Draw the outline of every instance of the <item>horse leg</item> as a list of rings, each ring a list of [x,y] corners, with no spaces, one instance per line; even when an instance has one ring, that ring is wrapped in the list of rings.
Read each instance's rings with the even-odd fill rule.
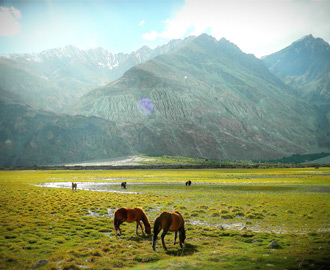
[[[115,217],[114,223],[115,235],[116,237],[117,235],[117,231],[119,231],[119,236],[121,235],[121,231],[120,226],[125,220],[121,220]]]
[[[158,228],[154,227],[153,239],[152,243],[152,247],[154,251],[156,251],[155,247],[157,238],[157,236],[160,231]]]
[[[163,232],[161,236],[162,244],[163,247],[166,251],[167,249],[167,248],[164,241],[164,238],[167,232],[168,231],[164,232],[164,229]]]
[[[119,225],[117,225],[119,226],[114,228],[115,232],[115,236],[117,236],[117,232],[119,231],[119,235],[121,235],[121,233]]]
[[[180,230],[179,233],[180,247],[183,248],[182,243],[183,243],[182,238],[182,233],[184,233],[184,229],[182,230]]]
[[[177,236],[177,231],[175,231],[174,244],[175,246],[176,242]]]
[[[179,236],[180,240],[180,247],[183,248],[181,238]]]
[[[139,221],[139,225],[141,229],[142,233],[143,234],[144,234],[144,230],[142,225],[141,222],[142,221]]]
[[[120,237],[122,233],[121,230],[120,226],[121,222],[118,226],[118,228],[115,228],[116,234],[117,237],[117,231],[119,231],[119,235]]]
[[[140,225],[141,229],[143,235],[144,233],[144,232],[140,221],[137,220],[136,223],[136,233],[138,236],[138,228]]]
[[[165,244],[164,238],[167,233],[169,229],[170,225],[167,225],[164,229],[163,227],[163,231],[161,236],[162,244],[163,247],[166,251],[167,249],[167,248]]]

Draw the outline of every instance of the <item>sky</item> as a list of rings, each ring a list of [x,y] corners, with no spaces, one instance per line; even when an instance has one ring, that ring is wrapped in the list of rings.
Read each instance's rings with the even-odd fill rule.
[[[238,46],[243,52],[253,54],[259,57],[273,53],[282,49],[301,37],[311,34],[330,43],[330,0],[106,0],[0,0],[0,54],[21,53],[37,53],[47,49],[62,47],[70,44],[82,49],[101,47],[113,53],[130,53],[146,45],[152,48],[168,43],[172,39],[182,39],[191,35],[209,34],[218,39],[224,37]]]

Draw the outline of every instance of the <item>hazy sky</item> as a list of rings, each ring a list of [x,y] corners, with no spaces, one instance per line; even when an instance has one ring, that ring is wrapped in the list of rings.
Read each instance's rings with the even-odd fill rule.
[[[246,53],[252,53],[259,57],[280,50],[303,36],[310,34],[330,42],[330,0],[110,0],[106,1],[94,0],[36,0],[6,1],[0,0],[0,53],[40,52],[46,49],[61,47],[72,44],[81,48],[102,47],[114,53],[124,52],[128,53],[136,50],[145,45],[152,47],[165,44],[172,39],[181,39],[190,35],[198,35],[205,32],[218,39],[224,37],[234,43]]]

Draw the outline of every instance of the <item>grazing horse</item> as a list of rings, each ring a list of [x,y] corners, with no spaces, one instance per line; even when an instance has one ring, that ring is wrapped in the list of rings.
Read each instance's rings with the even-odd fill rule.
[[[155,247],[158,233],[163,229],[163,231],[161,235],[162,245],[165,250],[167,250],[167,248],[164,241],[164,238],[168,231],[172,231],[175,232],[174,244],[176,244],[177,234],[178,230],[179,232],[180,245],[181,249],[183,244],[186,238],[186,231],[184,227],[184,220],[182,216],[178,211],[173,212],[169,212],[165,211],[167,212],[162,212],[156,219],[154,223],[152,247],[155,252]]]
[[[191,186],[191,182],[192,184],[191,180],[188,181],[184,184],[187,186]]]
[[[77,183],[72,183],[72,190],[76,190],[77,188]]]
[[[151,234],[151,227],[148,219],[145,213],[142,209],[143,208],[128,208],[122,207],[118,209],[117,209],[114,214],[114,224],[115,234],[117,237],[117,232],[119,229],[119,235],[121,235],[121,231],[120,226],[122,223],[126,221],[130,223],[136,221],[136,233],[138,236],[138,227],[139,225],[141,229],[143,234],[144,234],[143,228],[140,221],[142,220],[143,223],[145,228],[145,232],[148,234]]]
[[[126,182],[122,182],[121,185],[122,188],[126,189],[127,182],[126,184]]]

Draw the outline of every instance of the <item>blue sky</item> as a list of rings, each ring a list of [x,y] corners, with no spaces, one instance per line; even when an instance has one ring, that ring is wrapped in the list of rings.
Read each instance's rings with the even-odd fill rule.
[[[0,0],[0,54],[40,52],[47,49],[61,47],[72,44],[82,49],[97,47],[102,47],[113,53],[129,53],[136,50],[145,45],[153,48],[166,43],[175,38],[183,38],[190,35],[197,35],[206,32],[218,39],[225,37],[234,43],[247,53],[252,53],[259,57],[279,50],[305,35],[310,34],[330,42],[330,0],[107,0],[38,0],[4,1]]]

